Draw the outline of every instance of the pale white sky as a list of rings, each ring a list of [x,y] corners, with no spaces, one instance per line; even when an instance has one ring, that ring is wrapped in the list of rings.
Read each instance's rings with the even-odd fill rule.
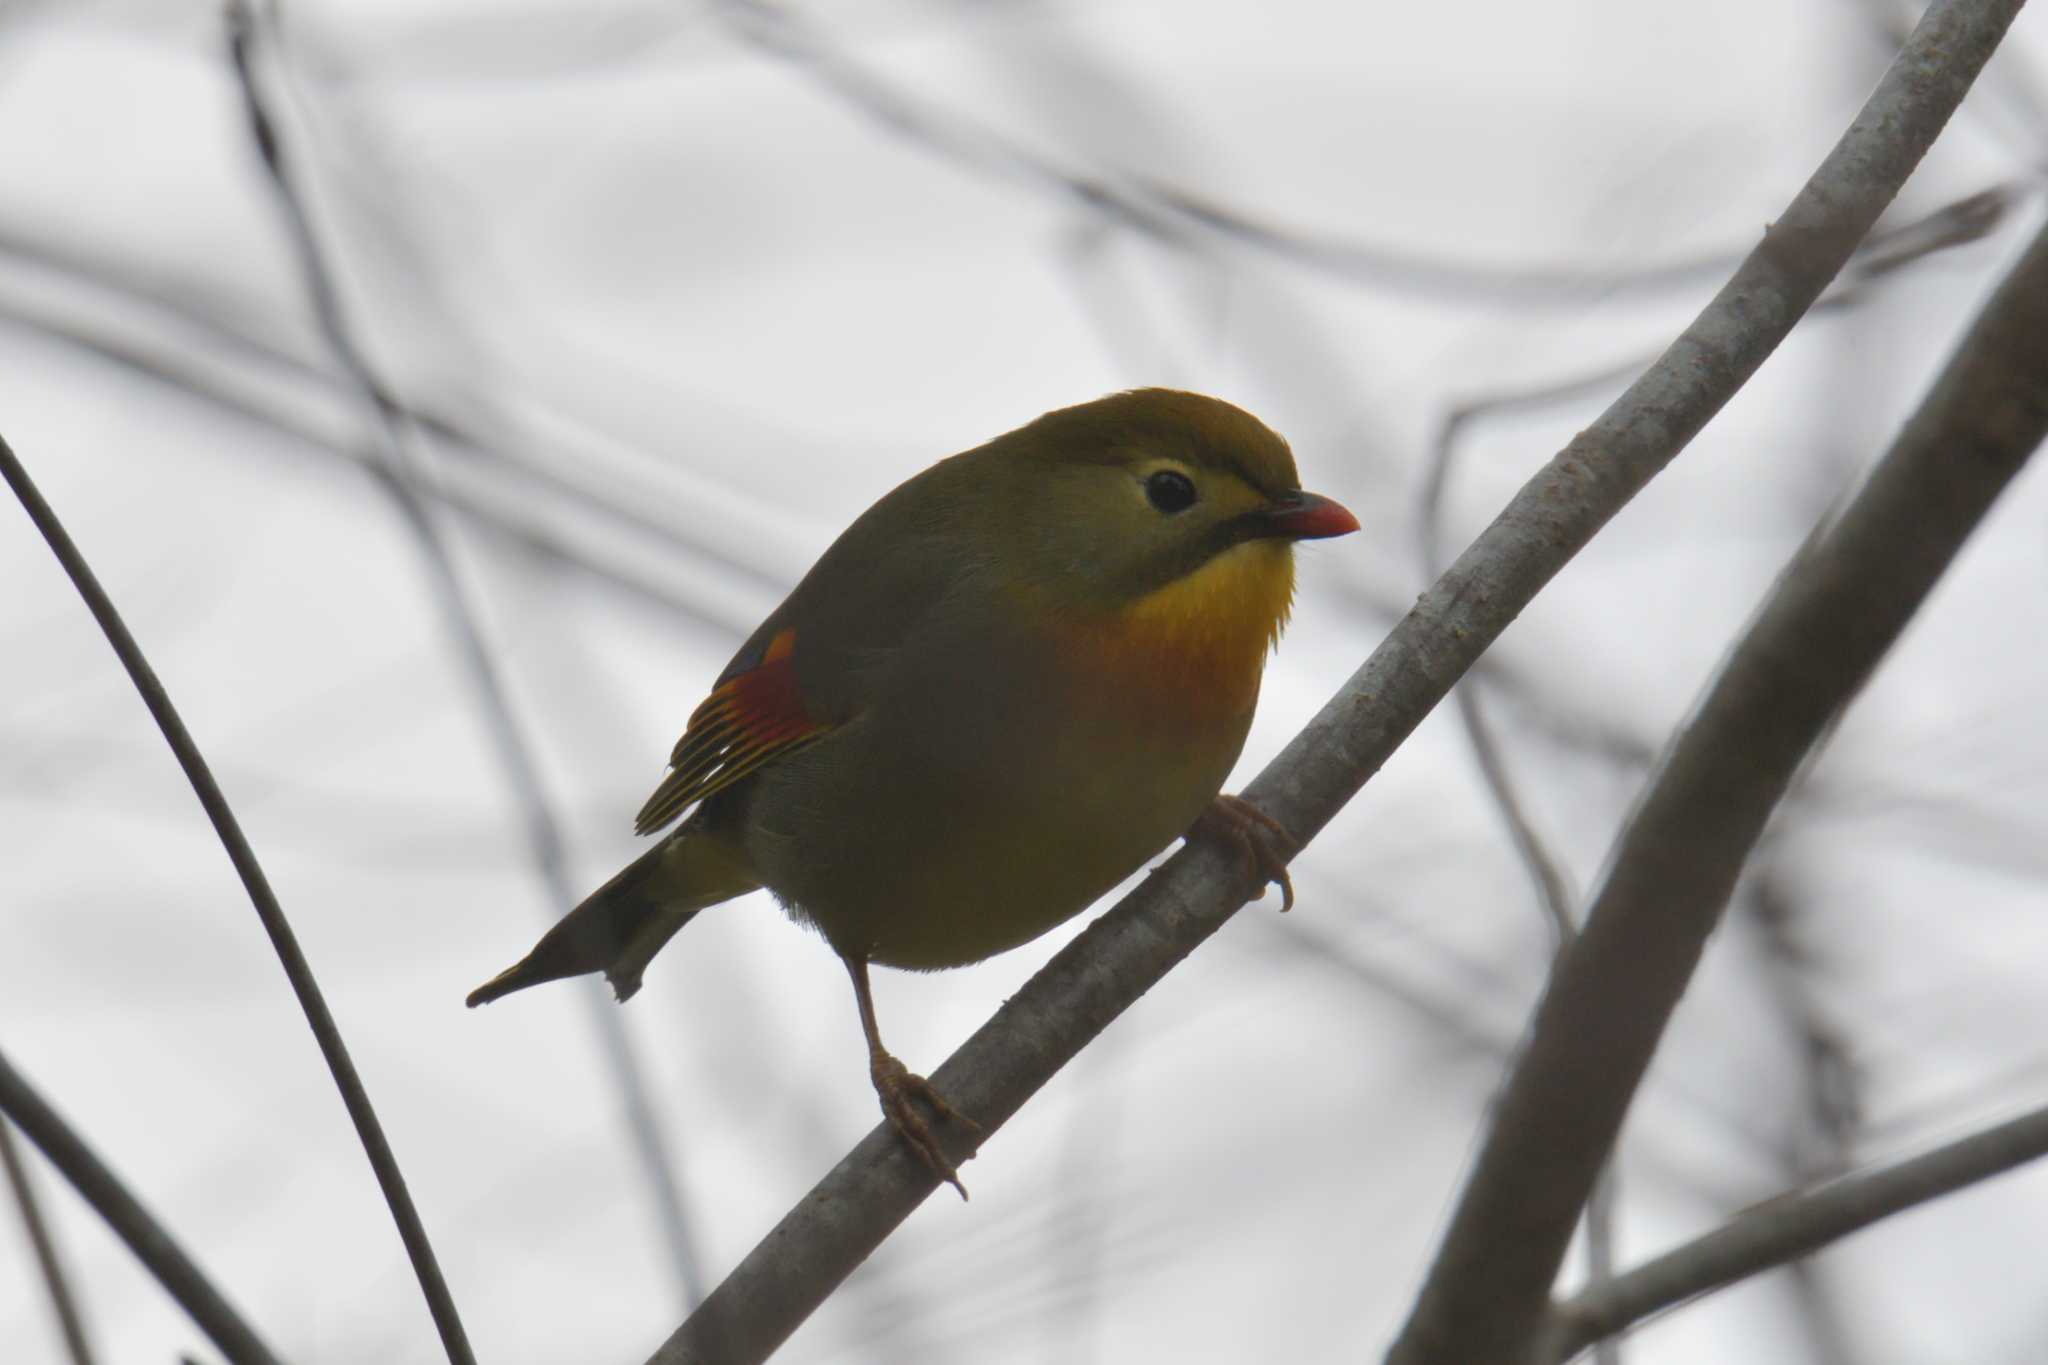
[[[1301,597],[1239,776],[1256,771],[1359,661],[1420,587],[1415,512],[1435,430],[1452,404],[1579,377],[1645,354],[1684,325],[1717,277],[1634,288],[1631,271],[1745,250],[1842,129],[1884,60],[1864,3],[1466,5],[874,3],[800,10],[837,66],[803,66],[719,5],[292,4],[262,63],[373,360],[399,394],[485,437],[490,456],[431,446],[461,560],[586,890],[633,855],[630,821],[685,718],[741,636],[853,514],[923,465],[1054,407],[1139,383],[1175,383],[1232,398],[1292,438],[1306,484],[1352,506],[1366,533],[1304,552]],[[406,529],[357,461],[373,438],[313,328],[280,216],[251,151],[215,5],[101,4],[0,10],[0,425],[94,562],[215,766],[291,915],[376,1099],[485,1361],[637,1361],[681,1318],[677,1287],[578,989],[556,986],[471,1014],[460,1001],[552,921],[500,769]],[[1255,905],[1139,1006],[964,1170],[974,1202],[935,1198],[786,1348],[788,1361],[1350,1361],[1374,1356],[1400,1320],[1546,961],[1545,924],[1450,716],[1434,718],[1296,865],[1296,913]],[[439,1350],[360,1152],[251,909],[140,704],[24,518],[0,513],[0,1042],[294,1362],[432,1362]],[[1852,1158],[1890,1154],[2048,1097],[2048,775],[2048,482],[2019,483],[1781,816],[1764,856],[1807,961],[1788,996],[1747,900],[1717,940],[1632,1119],[1622,1160],[1624,1264],[1775,1193],[1830,1150],[1810,1135],[1799,1007],[1840,1040],[1863,1085]],[[1886,439],[2038,213],[2048,25],[2031,11],[1899,205],[1904,218],[1997,183],[2022,186],[2006,225],[1804,328],[1700,441],[1508,633],[1491,699],[1540,828],[1583,890],[1644,775],[1623,750],[1655,751],[1805,530]],[[659,958],[625,1017],[671,1138],[704,1273],[720,1276],[876,1118],[849,991],[831,953],[756,897],[706,915]],[[2048,1338],[2048,1175],[2024,1172],[1860,1238],[1818,1260],[1809,1300],[1778,1275],[1649,1328],[1631,1361],[1820,1361],[1815,1321],[1876,1365],[2038,1361]],[[105,1359],[213,1358],[121,1247],[37,1164]],[[916,1068],[935,1064],[1070,935],[1070,928],[968,972],[877,978],[885,1037]],[[1446,494],[1442,536],[1458,547],[1611,392],[1473,426]],[[1047,172],[1184,191],[1302,240],[1349,247],[1349,268],[1199,231],[1170,244],[1087,209]],[[0,1233],[0,1358],[54,1362],[59,1348],[20,1236]],[[859,92],[884,92],[915,132],[880,123]]]

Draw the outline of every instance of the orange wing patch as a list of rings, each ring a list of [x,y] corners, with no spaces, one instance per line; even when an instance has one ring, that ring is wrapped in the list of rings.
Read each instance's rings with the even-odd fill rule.
[[[635,832],[646,835],[668,824],[690,806],[711,797],[774,758],[800,749],[828,732],[830,727],[813,720],[806,710],[793,666],[794,629],[783,629],[772,638],[758,665],[725,679],[693,713],[671,756],[671,770],[636,817]]]

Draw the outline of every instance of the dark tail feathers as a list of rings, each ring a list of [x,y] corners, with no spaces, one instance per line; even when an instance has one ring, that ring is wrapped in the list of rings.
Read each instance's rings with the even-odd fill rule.
[[[712,838],[697,837],[687,824],[624,869],[551,928],[523,959],[470,993],[466,1003],[473,1008],[535,984],[603,970],[622,1003],[639,989],[644,966],[674,933],[705,907],[754,888],[756,883],[733,867]]]

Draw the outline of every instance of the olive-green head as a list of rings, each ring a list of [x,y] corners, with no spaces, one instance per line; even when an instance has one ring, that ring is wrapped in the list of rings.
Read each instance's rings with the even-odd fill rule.
[[[1001,494],[990,514],[999,529],[1006,569],[1058,604],[1115,610],[1193,574],[1235,547],[1254,541],[1274,541],[1276,564],[1285,565],[1284,547],[1295,540],[1341,535],[1358,528],[1355,519],[1336,503],[1301,490],[1292,452],[1284,440],[1255,417],[1228,402],[1189,392],[1152,388],[1123,392],[1047,414],[964,457],[991,465]]]

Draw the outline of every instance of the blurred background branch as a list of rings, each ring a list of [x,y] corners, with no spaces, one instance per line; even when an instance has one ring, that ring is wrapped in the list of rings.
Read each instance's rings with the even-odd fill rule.
[[[1455,548],[1657,355],[1840,131],[1923,7],[1894,3],[1340,8],[1030,0],[465,5],[303,0],[256,10],[247,91],[223,56],[219,3],[13,7],[0,20],[0,410],[166,674],[344,1016],[484,1359],[640,1358],[676,1324],[678,1266],[589,1002],[570,990],[481,1024],[459,998],[558,912],[419,536],[394,502],[378,416],[309,301],[308,257],[252,147],[248,90],[265,103],[350,344],[385,398],[552,817],[569,897],[632,856],[628,820],[703,684],[850,515],[914,469],[1048,408],[1132,384],[1174,383],[1231,397],[1290,437],[1306,480],[1360,512],[1367,533],[1310,553],[1237,784],[1268,761],[1416,598],[1416,507]],[[1529,872],[1451,711],[1425,722],[1296,865],[1297,913],[1240,917],[1017,1115],[978,1167],[971,1209],[921,1208],[780,1351],[781,1361],[1345,1361],[1392,1335],[1555,948]],[[2018,482],[1928,611],[1795,781],[1630,1113],[1612,1239],[1624,1267],[1833,1172],[1872,1169],[2037,1104],[2048,1088],[2040,889],[2048,868],[2039,477]],[[28,1072],[62,1080],[67,1113],[297,1358],[431,1359],[413,1275],[304,1054],[276,968],[219,912],[235,883],[39,543],[0,535],[0,851],[9,869],[0,1034]],[[1660,747],[1784,560],[1860,481],[2041,207],[2043,22],[2031,7],[1953,125],[1769,368],[1537,598],[1467,675],[1518,806],[1564,891],[1591,884]],[[645,1103],[676,1145],[702,1270],[730,1267],[874,1118],[850,1072],[837,965],[762,899],[706,915],[616,1022],[642,1061]],[[2033,1275],[2048,1179],[2030,1167],[1633,1329],[1630,1356],[1672,1362],[2032,1365],[2048,1283]],[[77,1199],[43,1204],[104,1358],[206,1357],[195,1328]],[[893,1043],[914,1065],[940,1058],[1069,941],[1079,925],[969,971],[889,979]],[[0,1341],[30,1363],[67,1353],[28,1244],[0,1237]],[[1556,1294],[1590,1292],[1591,1261],[1573,1252]],[[280,1228],[321,1230],[280,1256]]]
[[[427,478],[409,448],[413,430],[406,411],[372,369],[343,314],[338,288],[252,64],[257,24],[246,0],[231,0],[227,9],[229,50],[256,147],[276,192],[321,334],[374,415],[379,458],[369,466],[419,547],[432,597],[438,603],[448,636],[475,692],[479,709],[522,818],[524,838],[550,905],[563,912],[580,900],[568,876],[563,836],[492,651],[433,509],[418,488]],[[623,1107],[686,1311],[701,1301],[703,1288],[671,1140],[648,1094],[643,1068],[601,981],[580,984]]]
[[[71,1365],[92,1365],[94,1358],[81,1307],[70,1285],[70,1278],[20,1152],[11,1123],[0,1121],[0,1158],[23,1228],[47,1291],[52,1313],[56,1318]]]
[[[1671,748],[1614,849],[1581,933],[1566,950],[1532,1025],[1529,1046],[1511,1071],[1429,1280],[1390,1359],[1402,1362],[1535,1359],[1559,1263],[1638,1086],[1764,824],[1817,740],[1861,688],[2001,493],[2048,433],[2048,367],[2042,364],[2041,338],[2048,335],[2048,230],[2044,230],[1993,295],[1950,363],[1855,499],[1792,561]],[[1915,36],[1922,59],[1952,50],[1936,20],[1979,18],[1978,50],[1987,56],[2011,14],[1969,16],[1960,4],[1944,16],[1934,9]]]
[[[1889,1166],[1847,1175],[1808,1191],[1786,1195],[1745,1212],[1725,1226],[1558,1306],[1548,1359],[1563,1361],[1659,1312],[1808,1255],[1892,1215],[1923,1205],[2048,1155],[2048,1110],[2037,1110]]]
[[[0,472],[70,579],[169,745],[236,871],[281,964],[355,1128],[452,1362],[467,1365],[474,1361],[458,1313],[396,1158],[305,954],[239,823],[174,705],[98,579],[4,438],[0,438]],[[206,1312],[217,1319],[225,1305],[210,1305]],[[93,1174],[94,1182],[111,1187],[111,1178]],[[243,1350],[255,1346],[244,1330]],[[197,1294],[205,1287],[196,1283],[187,1292]]]
[[[4,1056],[0,1056],[0,1113],[19,1127],[129,1247],[163,1288],[220,1349],[231,1365],[277,1365],[277,1358],[163,1228],[64,1120],[45,1102]]]

